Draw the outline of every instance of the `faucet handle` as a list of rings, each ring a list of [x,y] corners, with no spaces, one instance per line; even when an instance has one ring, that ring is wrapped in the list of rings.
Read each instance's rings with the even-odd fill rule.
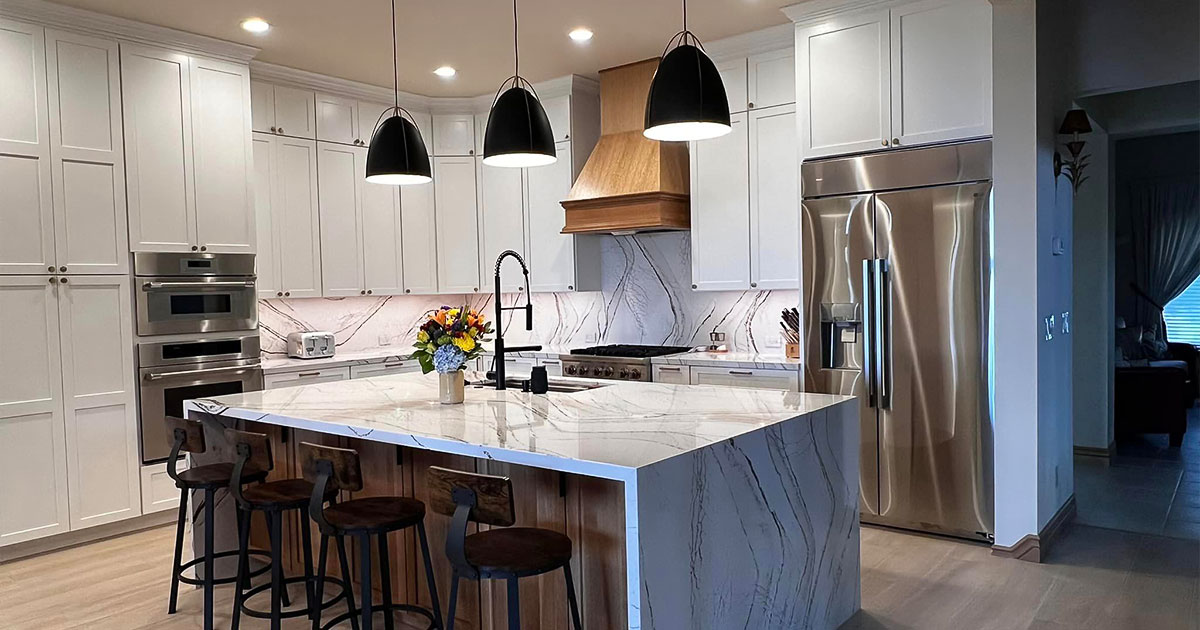
[[[533,311],[531,302],[527,303],[525,308],[526,316],[526,331],[533,331]]]

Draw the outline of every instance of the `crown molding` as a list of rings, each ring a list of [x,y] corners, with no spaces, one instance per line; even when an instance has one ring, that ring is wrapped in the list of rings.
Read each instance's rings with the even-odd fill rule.
[[[39,0],[3,0],[0,4],[0,15],[37,23],[44,26],[152,45],[165,46],[181,52],[219,58],[245,64],[261,50],[255,47],[160,26],[156,26],[82,9]]]
[[[718,62],[762,53],[794,48],[795,42],[794,24],[786,23],[759,30],[705,43],[704,50],[713,60]]]
[[[781,8],[782,12],[797,25],[805,25],[849,12],[887,5],[897,4],[897,0],[811,0]]]

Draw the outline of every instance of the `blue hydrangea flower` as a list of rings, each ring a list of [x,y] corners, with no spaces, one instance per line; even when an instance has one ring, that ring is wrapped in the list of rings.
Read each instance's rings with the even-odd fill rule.
[[[450,373],[463,368],[466,357],[465,353],[457,347],[451,344],[447,344],[437,348],[433,355],[433,361],[434,369],[439,373]]]

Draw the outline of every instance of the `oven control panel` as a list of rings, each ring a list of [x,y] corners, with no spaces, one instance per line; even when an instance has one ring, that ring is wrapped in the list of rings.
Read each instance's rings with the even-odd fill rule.
[[[633,381],[651,381],[652,373],[649,362],[645,360],[612,358],[572,355],[562,355],[563,376],[573,377]]]

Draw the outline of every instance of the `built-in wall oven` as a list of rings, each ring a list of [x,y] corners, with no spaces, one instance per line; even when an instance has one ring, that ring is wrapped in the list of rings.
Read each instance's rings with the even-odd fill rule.
[[[134,254],[134,270],[136,286],[137,335],[142,336],[256,330],[258,324],[254,254],[161,253],[143,253]]]
[[[167,460],[170,451],[165,422],[165,416],[183,417],[183,401],[259,390],[263,389],[263,375],[261,367],[259,336],[255,333],[176,341],[146,341],[138,344],[139,380],[141,415],[141,451],[143,463],[148,464]]]

